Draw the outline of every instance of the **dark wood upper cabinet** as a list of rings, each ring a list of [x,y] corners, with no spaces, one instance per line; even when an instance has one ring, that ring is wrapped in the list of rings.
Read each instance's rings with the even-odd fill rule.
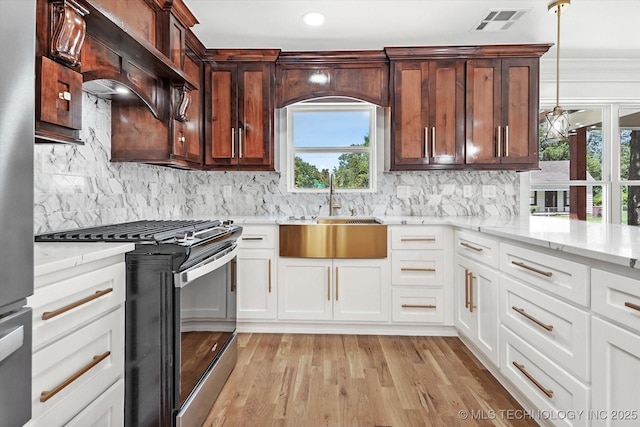
[[[316,98],[338,96],[349,97],[365,101],[385,107],[389,105],[388,87],[389,71],[388,61],[383,51],[353,51],[331,52],[282,52],[278,58],[276,65],[276,79],[277,83],[276,102],[276,108],[284,107],[293,103]]]
[[[462,169],[501,169],[524,170],[536,169],[538,164],[538,139],[539,57],[551,47],[546,45],[506,45],[393,48],[385,49],[392,63],[392,149],[391,170]]]
[[[503,58],[469,60],[467,64],[467,88],[466,163],[470,165],[478,164],[485,165],[509,165],[523,170],[536,168],[538,163],[538,82],[539,66],[537,58]]]
[[[274,138],[273,131],[274,109],[274,66],[278,51],[259,51],[260,61],[242,61],[243,57],[232,55],[228,50],[209,51],[208,57],[211,61],[207,66],[205,87],[207,103],[205,111],[205,155],[204,164],[207,169],[226,170],[274,170]],[[256,55],[255,52],[246,51],[246,55]]]
[[[392,115],[392,169],[413,169],[417,167],[443,168],[464,163],[463,139],[464,135],[464,60],[445,60],[423,61],[407,60],[409,61],[392,61],[393,76]]]

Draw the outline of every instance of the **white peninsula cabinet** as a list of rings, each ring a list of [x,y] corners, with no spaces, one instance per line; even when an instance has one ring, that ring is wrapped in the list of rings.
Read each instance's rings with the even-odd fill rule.
[[[279,257],[278,274],[278,318],[284,320],[323,320],[327,321],[372,322],[388,321],[389,311],[388,259],[320,259]]]
[[[455,309],[455,324],[459,332],[464,334],[466,338],[480,350],[484,356],[496,366],[499,366],[498,331],[498,305],[499,273],[496,268],[497,264],[498,245],[497,241],[470,231],[455,231],[455,247],[454,288],[456,304]]]
[[[238,321],[251,320],[274,320],[277,315],[277,285],[276,271],[277,225],[243,225],[243,232],[238,241],[239,252],[237,257],[238,267],[237,308]]]
[[[124,424],[124,383],[125,271],[124,252],[134,249],[132,244],[72,243],[36,244],[34,295],[28,298],[28,304],[33,310],[32,420],[26,426],[98,425],[118,427]]]
[[[640,425],[640,393],[638,389],[640,382],[640,275],[637,270],[621,269],[619,273],[593,268],[591,272],[592,300],[592,361],[592,408],[595,414],[592,426],[623,426]]]

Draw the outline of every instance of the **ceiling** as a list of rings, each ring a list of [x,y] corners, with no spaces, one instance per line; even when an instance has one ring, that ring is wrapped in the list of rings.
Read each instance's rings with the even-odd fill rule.
[[[192,30],[207,48],[278,48],[284,51],[359,50],[377,50],[387,46],[417,46],[540,43],[556,43],[556,15],[547,11],[548,0],[268,0],[183,0],[200,22]],[[561,57],[566,58],[640,58],[640,39],[637,30],[640,13],[640,0],[572,0],[571,5],[563,10],[561,17]],[[495,31],[473,31],[492,10],[526,11],[508,30]],[[321,27],[309,27],[302,23],[302,15],[310,11],[322,12],[327,18]],[[546,54],[555,57],[555,47]]]

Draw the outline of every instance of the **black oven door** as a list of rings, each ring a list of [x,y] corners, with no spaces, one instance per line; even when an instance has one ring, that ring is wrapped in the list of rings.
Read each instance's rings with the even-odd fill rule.
[[[177,330],[175,358],[176,362],[175,384],[180,386],[175,395],[177,417],[176,426],[187,426],[202,425],[212,405],[234,367],[237,359],[236,328],[236,261],[237,247],[233,246],[176,275],[175,282],[175,302],[180,308],[175,320]]]

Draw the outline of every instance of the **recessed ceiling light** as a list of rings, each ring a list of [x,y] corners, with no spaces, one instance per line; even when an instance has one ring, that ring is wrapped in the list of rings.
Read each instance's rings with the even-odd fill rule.
[[[303,15],[303,20],[307,25],[314,26],[318,26],[323,24],[325,20],[325,16],[322,14],[318,12],[310,12]]]

